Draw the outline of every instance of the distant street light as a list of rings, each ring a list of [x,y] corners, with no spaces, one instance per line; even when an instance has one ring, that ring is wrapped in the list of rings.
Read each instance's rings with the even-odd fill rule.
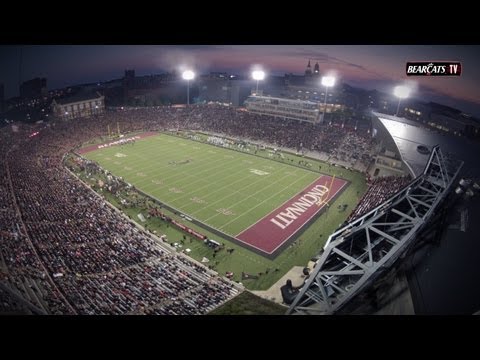
[[[265,76],[265,72],[261,70],[256,70],[252,72],[252,77],[255,81],[256,79],[256,96],[258,93],[258,85],[259,81],[264,80]]]
[[[195,74],[194,72],[190,70],[187,70],[182,73],[182,78],[185,80],[187,80],[187,105],[189,105],[189,86],[190,80],[193,80],[195,76]]]
[[[335,85],[335,81],[336,79],[332,76],[323,76],[321,80],[322,85],[326,88],[325,92],[324,109],[323,108],[322,123],[324,120],[324,118],[326,110],[326,105],[328,89],[329,87],[333,87]]]
[[[410,92],[410,88],[406,87],[408,86],[399,85],[394,88],[394,95],[399,98],[397,109],[395,116],[398,116],[400,104],[401,100],[409,97]]]

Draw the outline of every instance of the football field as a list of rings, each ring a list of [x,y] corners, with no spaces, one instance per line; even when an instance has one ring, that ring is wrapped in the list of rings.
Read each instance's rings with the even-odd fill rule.
[[[274,253],[317,214],[328,207],[333,198],[340,194],[350,184],[345,180],[318,173],[282,162],[270,160],[266,158],[165,134],[149,133],[141,135],[142,139],[129,144],[108,146],[96,145],[79,151],[85,157],[98,163],[101,167],[169,206],[217,230],[258,251],[268,254]]]

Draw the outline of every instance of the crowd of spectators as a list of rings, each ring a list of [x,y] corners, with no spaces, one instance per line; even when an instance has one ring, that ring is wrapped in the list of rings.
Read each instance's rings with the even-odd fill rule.
[[[232,284],[191,260],[172,252],[111,208],[105,201],[65,169],[62,161],[65,153],[95,139],[105,138],[117,129],[123,133],[175,129],[199,130],[270,143],[275,146],[326,152],[334,159],[369,161],[371,152],[371,141],[369,135],[332,126],[321,126],[251,114],[234,108],[217,105],[195,106],[187,107],[116,108],[96,117],[70,120],[52,120],[43,124],[7,126],[0,130],[0,280],[37,307],[52,314],[204,314],[239,292]],[[381,185],[372,187],[372,200],[367,201],[368,208],[390,194],[390,190],[380,194],[374,193]]]
[[[114,210],[101,198],[63,168],[62,159],[65,152],[81,143],[105,134],[111,118],[107,115],[97,119],[82,119],[69,123],[60,121],[32,126],[19,126],[17,133],[5,127],[1,134],[1,152],[0,175],[2,180],[0,223],[0,269],[1,282],[47,313],[60,314],[122,314],[133,313],[204,314],[239,292],[232,284],[203,267],[165,248]],[[122,121],[122,117],[117,117],[124,131],[141,130],[147,123]],[[38,131],[38,136],[29,136]]]
[[[306,122],[299,122],[295,120],[282,119],[240,111],[232,107],[218,106],[212,106],[204,107],[199,111],[193,108],[187,109],[180,109],[185,113],[186,125],[193,130],[206,130],[244,139],[266,142],[275,146],[293,149],[297,151],[313,151],[325,153],[331,162],[341,160],[353,167],[357,161],[369,164],[373,158],[373,139],[368,131],[342,127],[340,124],[332,124],[321,126]]]
[[[410,176],[397,177],[395,176],[388,176],[374,179],[368,182],[368,189],[347,220],[349,222],[365,214],[385,201],[407,185],[411,180]]]
[[[338,128],[334,128],[330,130],[337,134],[335,136],[342,141],[337,142],[336,147],[329,148],[330,161],[335,162],[341,161],[350,167],[354,167],[357,163],[357,167],[361,164],[365,170],[373,159],[373,138],[366,136],[362,136],[362,133],[360,133],[349,131],[344,136],[338,135]]]

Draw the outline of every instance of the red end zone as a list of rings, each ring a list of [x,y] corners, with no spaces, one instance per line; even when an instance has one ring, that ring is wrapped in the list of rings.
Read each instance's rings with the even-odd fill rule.
[[[266,253],[271,254],[281,246],[293,235],[300,229],[316,214],[324,208],[325,204],[344,188],[348,181],[323,175],[298,194],[236,236],[236,239]]]
[[[145,132],[136,135],[126,136],[125,137],[118,140],[107,142],[109,143],[91,145],[80,149],[77,151],[79,154],[83,154],[107,147],[123,144],[135,140],[139,140],[146,137],[157,135],[160,135],[156,132]]]

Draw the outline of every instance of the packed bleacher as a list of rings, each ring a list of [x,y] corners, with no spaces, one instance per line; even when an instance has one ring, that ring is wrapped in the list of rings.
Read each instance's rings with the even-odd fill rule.
[[[371,154],[371,142],[367,134],[361,134],[334,127],[319,127],[315,125],[255,115],[226,106],[210,105],[185,108],[166,107],[118,109],[96,117],[70,120],[57,120],[35,125],[18,125],[15,130],[10,126],[0,129],[0,282],[47,314],[204,314],[238,293],[234,285],[197,263],[171,251],[152,238],[150,234],[135,227],[131,222],[111,208],[102,198],[75,178],[64,168],[62,160],[65,153],[95,138],[107,136],[109,129],[121,129],[122,133],[145,130],[186,129],[207,131],[237,137],[267,142],[273,145],[295,149],[303,148],[328,153],[334,158],[369,161]]]
[[[354,166],[357,161],[368,165],[373,158],[373,140],[369,133],[364,131],[356,131],[352,128],[344,128],[339,124],[320,126],[311,123],[301,122],[294,120],[282,119],[248,113],[243,111],[239,111],[234,108],[221,106],[210,106],[205,108],[200,112],[190,109],[182,109],[186,114],[187,126],[194,130],[206,130],[244,139],[249,139],[255,141],[262,141],[280,147],[294,149],[298,151],[312,151],[326,153],[328,161],[334,162],[343,161],[350,166]]]
[[[113,210],[99,197],[68,173],[62,166],[62,155],[70,148],[101,134],[102,130],[96,121],[83,119],[78,123],[52,123],[48,126],[43,126],[38,137],[28,137],[33,128],[21,126],[19,132],[2,132],[1,195],[1,260],[2,282],[47,313],[60,314],[122,314],[133,313],[204,314],[237,293],[232,284],[220,278],[205,268],[165,249],[149,236]]]
[[[347,220],[349,222],[354,220],[367,213],[385,201],[407,185],[411,180],[410,176],[397,177],[393,176],[387,176],[368,181],[368,189]]]

